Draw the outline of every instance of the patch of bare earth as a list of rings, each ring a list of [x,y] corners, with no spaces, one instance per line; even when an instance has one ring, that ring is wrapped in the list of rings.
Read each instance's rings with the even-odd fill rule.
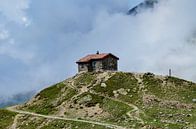
[[[114,72],[99,72],[101,73],[96,73],[96,77],[95,82],[91,82],[89,85],[85,85],[81,87],[75,86],[75,84],[74,79],[69,79],[69,83],[73,86],[71,87],[77,87],[78,94],[72,97],[70,102],[67,101],[62,103],[58,108],[58,113],[55,115],[62,116],[76,117],[87,118],[85,117],[94,118],[92,117],[99,118],[104,117],[109,115],[109,113],[103,112],[98,103],[96,106],[91,107],[87,107],[83,105],[78,104],[74,104],[73,100],[76,99],[77,99],[78,96],[82,95],[82,94],[90,91],[90,89],[99,84],[103,84],[101,85],[105,87],[107,86],[104,82],[108,80],[110,78],[116,73]],[[73,78],[77,78],[83,74],[81,73],[76,76]]]
[[[15,116],[13,124],[12,123],[11,127],[8,127],[8,129],[16,129],[17,127],[18,119],[20,115],[21,114],[19,114]]]

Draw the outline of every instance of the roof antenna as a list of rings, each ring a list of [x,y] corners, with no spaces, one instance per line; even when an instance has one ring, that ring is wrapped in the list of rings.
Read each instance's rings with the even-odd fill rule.
[[[98,50],[96,54],[99,54],[99,52]]]
[[[169,69],[169,77],[173,76],[172,75],[172,71],[173,70]]]

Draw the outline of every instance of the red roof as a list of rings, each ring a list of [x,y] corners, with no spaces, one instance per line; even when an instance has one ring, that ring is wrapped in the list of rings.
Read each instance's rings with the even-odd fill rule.
[[[91,61],[92,60],[100,60],[105,58],[109,56],[111,56],[117,59],[118,61],[119,59],[119,58],[110,53],[102,53],[100,54],[91,54],[84,57],[77,61],[76,63],[87,63]]]

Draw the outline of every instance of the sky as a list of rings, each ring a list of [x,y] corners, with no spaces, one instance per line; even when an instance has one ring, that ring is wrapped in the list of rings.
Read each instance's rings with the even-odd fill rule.
[[[196,18],[195,9],[196,0],[168,0],[162,1],[152,10],[146,10],[135,16],[125,15],[129,9],[144,0],[65,0],[4,0],[0,0],[0,97],[6,97],[11,96],[17,93],[35,90],[40,90],[48,86],[63,80],[76,74],[77,72],[77,66],[75,62],[84,55],[94,53],[98,50],[105,53],[109,52],[114,54],[120,58],[119,67],[120,71],[135,72],[152,72],[157,74],[168,75],[168,69],[172,69],[172,74],[178,77],[194,81],[196,81],[196,49]]]

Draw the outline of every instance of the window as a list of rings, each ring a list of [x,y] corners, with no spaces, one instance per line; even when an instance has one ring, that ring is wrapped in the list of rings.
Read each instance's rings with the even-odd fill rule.
[[[92,64],[93,71],[94,70],[96,69],[96,61],[93,61]]]
[[[84,68],[84,64],[82,64],[79,66],[83,69]]]

